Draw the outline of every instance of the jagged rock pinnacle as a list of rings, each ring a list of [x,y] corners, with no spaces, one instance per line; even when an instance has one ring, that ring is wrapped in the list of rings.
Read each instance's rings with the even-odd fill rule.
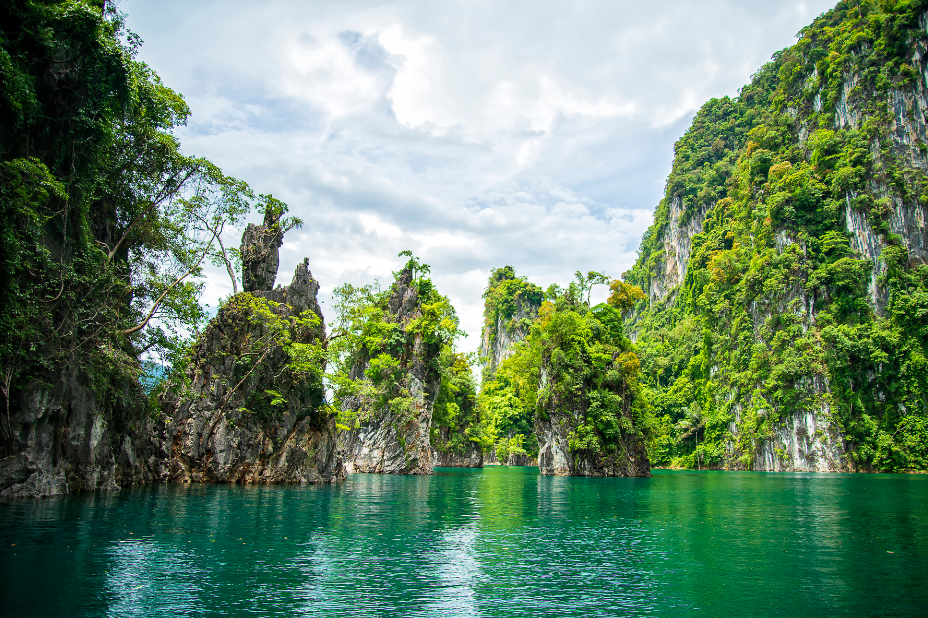
[[[280,214],[269,207],[265,212],[265,216],[263,225],[248,224],[243,234],[241,243],[242,263],[242,279],[244,291],[249,292],[273,289],[279,265],[279,250],[283,240],[283,233],[279,224]]]

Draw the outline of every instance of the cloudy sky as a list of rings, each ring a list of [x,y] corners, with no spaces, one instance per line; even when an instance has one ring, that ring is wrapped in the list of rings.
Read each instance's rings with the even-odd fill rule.
[[[305,225],[285,238],[278,283],[287,284],[297,263],[307,256],[325,300],[340,283],[388,283],[402,261],[396,253],[408,248],[430,265],[437,287],[451,298],[470,337],[460,347],[471,351],[478,346],[484,288],[490,269],[508,264],[540,285],[566,284],[576,271],[598,270],[617,277],[630,267],[671,168],[673,143],[683,134],[699,106],[708,98],[733,95],[774,52],[792,44],[799,29],[833,5],[833,0],[571,0],[316,1],[308,0],[122,0],[130,28],[144,39],[140,57],[188,101],[194,115],[179,133],[186,153],[205,156],[258,191],[284,200]],[[232,290],[227,276],[217,270],[209,276],[206,301],[213,305]]]

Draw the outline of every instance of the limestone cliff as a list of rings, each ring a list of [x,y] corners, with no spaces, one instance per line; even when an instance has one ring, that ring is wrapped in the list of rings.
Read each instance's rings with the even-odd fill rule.
[[[523,301],[518,303],[511,316],[498,315],[493,326],[482,329],[481,344],[479,354],[486,364],[486,373],[491,376],[501,362],[512,356],[516,345],[525,339],[530,331],[531,322],[537,315],[538,305]]]
[[[643,287],[649,298],[632,315],[631,333],[641,352],[645,380],[652,386],[664,437],[654,442],[651,456],[668,464],[763,470],[824,471],[921,468],[928,464],[928,446],[921,437],[928,390],[913,357],[923,357],[926,343],[920,332],[928,246],[924,191],[928,169],[928,62],[928,17],[922,7],[844,1],[801,31],[798,44],[777,54],[735,98],[708,101],[675,148],[676,156],[665,194],[627,280]],[[690,419],[683,414],[693,406],[700,412]]]
[[[577,419],[574,415],[562,413],[537,422],[536,427],[540,446],[538,460],[539,471],[542,475],[612,477],[650,477],[650,466],[644,440],[628,434],[622,442],[622,446],[616,453],[574,451],[569,448],[570,434],[573,428],[571,421]],[[531,465],[522,463],[509,463],[506,465]]]
[[[671,196],[668,201],[668,218],[666,227],[660,240],[661,257],[654,274],[650,280],[648,290],[649,300],[653,304],[665,301],[673,296],[686,276],[687,266],[691,251],[693,237],[701,231],[708,208],[706,204],[699,204],[688,210],[684,207],[680,196]]]
[[[427,342],[422,333],[410,330],[410,326],[422,315],[422,305],[412,271],[408,268],[400,272],[392,286],[385,310],[385,321],[395,327],[400,343],[393,358],[398,362],[395,383],[385,396],[367,396],[362,393],[348,397],[344,404],[357,418],[357,425],[341,432],[339,438],[349,472],[361,472],[403,474],[431,474],[434,466],[429,434],[432,420],[433,407],[440,388],[441,376],[438,366],[439,346]],[[362,351],[350,372],[350,378],[361,383],[370,383],[371,357]]]
[[[279,266],[279,249],[283,241],[283,235],[280,225],[281,213],[270,207],[265,210],[264,221],[262,225],[249,224],[244,231],[241,244],[242,270],[242,281],[244,291],[249,292],[271,290],[274,286]]]
[[[484,323],[481,334],[481,346],[478,354],[484,365],[484,377],[491,377],[502,361],[512,356],[516,345],[527,337],[531,328],[531,323],[537,315],[543,296],[541,289],[522,278],[517,278],[514,269],[510,266],[492,270],[485,294]]]
[[[612,353],[612,361],[599,380],[592,369],[573,371],[555,357],[571,356],[572,349],[562,345],[547,350],[543,355],[539,401],[534,426],[539,446],[538,464],[541,475],[620,477],[650,476],[650,467],[642,424],[641,392],[634,387],[637,362],[632,352]],[[629,359],[634,364],[626,369]]]
[[[485,457],[479,445],[475,443],[471,443],[464,449],[460,450],[450,450],[444,451],[433,448],[433,467],[450,467],[473,468],[483,468],[485,461]],[[444,432],[447,433],[447,427]]]
[[[536,465],[537,445],[533,431],[534,411],[522,406],[511,407],[508,393],[509,385],[497,379],[497,373],[502,363],[513,356],[521,343],[527,339],[544,297],[542,289],[525,278],[517,276],[512,265],[491,270],[484,295],[484,322],[481,334],[481,345],[478,355],[483,364],[482,391],[483,406],[495,429],[494,443],[487,447],[485,463],[495,465]]]
[[[146,427],[146,419],[141,401],[133,391],[134,384],[127,383],[123,392],[111,399],[102,399],[93,387],[92,378],[76,364],[60,374],[52,384],[34,380],[13,404],[4,424],[12,428],[14,439],[10,449],[14,454],[0,460],[0,497],[33,497],[57,495],[78,491],[112,490],[128,484],[149,481],[153,478],[152,472],[139,463],[139,443],[147,444],[147,437],[141,429]]]
[[[268,289],[256,289],[255,285],[269,285],[276,277],[277,262],[276,249],[281,242],[275,217],[265,217],[265,226],[249,226],[242,238],[244,292],[228,300],[197,340],[192,351],[185,384],[176,386],[161,398],[165,416],[162,476],[169,480],[191,482],[332,482],[344,479],[346,470],[336,448],[335,420],[322,407],[324,396],[322,377],[324,365],[297,368],[291,355],[323,344],[325,329],[317,297],[319,285],[308,269],[308,259],[297,266],[291,285]]]

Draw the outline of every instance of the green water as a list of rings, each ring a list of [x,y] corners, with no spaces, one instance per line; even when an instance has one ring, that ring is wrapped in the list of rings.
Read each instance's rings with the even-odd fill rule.
[[[927,616],[928,607],[928,476],[767,474],[760,473],[657,471],[652,479],[541,478],[533,468],[494,468],[482,470],[438,469],[433,477],[355,475],[340,486],[163,486],[92,495],[0,504],[0,616],[667,616]]]

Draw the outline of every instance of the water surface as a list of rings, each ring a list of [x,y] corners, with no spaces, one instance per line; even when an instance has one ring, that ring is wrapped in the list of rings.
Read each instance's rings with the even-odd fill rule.
[[[170,485],[0,505],[0,613],[4,616],[615,616],[928,616],[928,476],[782,474],[726,472],[656,471],[652,479],[542,478],[535,468],[494,467],[483,470],[438,469],[432,478],[356,474],[339,486],[264,486]]]

